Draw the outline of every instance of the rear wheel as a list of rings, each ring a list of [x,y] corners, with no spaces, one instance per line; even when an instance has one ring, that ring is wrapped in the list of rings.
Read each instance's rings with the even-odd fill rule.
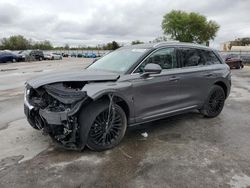
[[[236,65],[236,69],[241,69],[241,63],[240,62]]]
[[[17,61],[14,57],[12,60],[13,63],[17,62]]]
[[[91,105],[84,111],[89,113],[81,114],[80,117],[80,135],[82,141],[84,139],[84,135],[86,132],[86,126],[90,126],[88,133],[87,140],[87,146],[91,149],[97,151],[101,151],[113,148],[120,143],[125,134],[127,126],[127,120],[126,115],[121,107],[115,104],[110,106],[109,101],[99,101]]]
[[[210,118],[218,116],[221,112],[224,106],[225,98],[225,93],[223,89],[219,86],[218,85],[214,85],[211,89],[208,97],[204,104],[204,106],[202,110],[200,111],[205,115],[203,116],[208,117]]]

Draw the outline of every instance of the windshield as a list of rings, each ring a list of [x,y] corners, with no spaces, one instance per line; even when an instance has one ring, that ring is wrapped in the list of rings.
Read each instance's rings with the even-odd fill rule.
[[[89,66],[87,69],[92,69],[108,71],[113,72],[124,73],[129,70],[134,63],[148,50],[146,49],[120,49],[106,55]]]

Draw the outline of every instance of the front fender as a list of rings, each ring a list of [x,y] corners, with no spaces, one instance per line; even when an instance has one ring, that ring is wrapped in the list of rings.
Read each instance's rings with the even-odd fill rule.
[[[113,95],[118,97],[124,100],[127,104],[128,105],[131,117],[134,117],[133,97],[132,88],[132,84],[129,82],[104,82],[106,83],[100,82],[102,83],[90,83],[85,85],[82,89],[82,91],[86,91],[88,96],[93,100],[95,101],[99,99],[105,95],[112,93]]]

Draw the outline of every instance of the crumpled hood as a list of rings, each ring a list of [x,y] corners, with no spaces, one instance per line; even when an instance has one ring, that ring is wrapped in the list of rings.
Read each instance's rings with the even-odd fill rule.
[[[72,71],[53,73],[40,76],[34,79],[28,80],[27,82],[31,87],[36,88],[47,84],[60,82],[73,81],[115,81],[119,78],[119,74],[108,72],[92,70],[86,70],[84,69],[80,71]]]

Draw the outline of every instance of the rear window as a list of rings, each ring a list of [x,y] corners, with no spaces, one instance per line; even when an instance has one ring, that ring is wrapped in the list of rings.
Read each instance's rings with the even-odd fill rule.
[[[208,65],[219,64],[221,63],[219,59],[215,54],[213,51],[207,50],[198,49],[192,48],[182,48],[181,51],[181,63],[183,67],[197,66],[204,65]]]

